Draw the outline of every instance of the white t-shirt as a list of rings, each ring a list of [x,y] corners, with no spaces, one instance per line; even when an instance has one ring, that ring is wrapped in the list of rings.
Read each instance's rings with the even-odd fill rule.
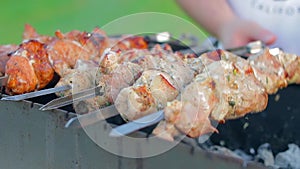
[[[300,0],[227,0],[229,4],[232,8],[235,13],[242,18],[243,18],[255,21],[262,26],[276,34],[278,38],[276,42],[272,47],[278,47],[282,48],[286,52],[291,53],[295,53],[300,55]]]

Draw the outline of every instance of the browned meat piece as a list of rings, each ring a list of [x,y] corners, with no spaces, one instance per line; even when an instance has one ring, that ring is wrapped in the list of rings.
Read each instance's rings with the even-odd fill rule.
[[[97,85],[101,86],[101,92],[103,92],[103,95],[94,97],[96,98],[86,100],[79,103],[73,104],[78,110],[78,112],[85,113],[95,110],[100,107],[114,103],[115,100],[120,91],[120,90],[133,84],[137,78],[141,75],[142,69],[138,64],[129,62],[118,63],[118,58],[120,53],[118,53],[111,51],[107,51],[103,60],[100,65],[100,71],[98,71],[96,79],[98,79]],[[80,110],[79,107],[83,107]]]
[[[109,40],[105,32],[102,30],[98,28],[95,28],[91,33],[85,34],[85,36],[79,41],[84,47],[86,49],[90,52],[90,60],[93,60],[97,62],[98,63],[100,62],[100,58],[103,53],[105,49],[109,47]]]
[[[173,125],[183,133],[191,137],[197,137],[203,134],[216,131],[215,127],[211,126],[210,119],[221,121],[221,122],[227,119],[237,118],[251,112],[259,112],[265,109],[267,105],[268,96],[260,82],[255,77],[251,65],[245,60],[225,51],[217,51],[218,55],[217,57],[207,57],[203,62],[207,63],[205,71],[195,77],[194,81],[185,87],[181,94],[181,98],[180,101],[173,101],[164,109],[166,122]],[[217,61],[209,62],[209,59]],[[173,133],[164,135],[171,136]]]
[[[110,41],[110,47],[111,47],[113,51],[125,51],[131,49],[147,49],[148,47],[148,45],[144,38],[145,37],[137,36],[126,36],[128,37],[115,38],[111,38]]]
[[[176,98],[178,94],[178,90],[174,86],[172,83],[172,78],[166,73],[154,70],[146,70],[133,86],[124,89],[119,93],[117,98],[115,102],[115,106],[125,120],[133,120],[154,112],[166,106],[167,102],[172,100]]]
[[[63,78],[61,78],[55,87],[70,85],[72,88],[72,90],[68,90],[56,93],[56,95],[61,97],[69,95],[73,95],[71,94],[74,93],[87,89],[94,87],[95,87],[95,80],[93,77],[96,75],[93,75],[96,70],[86,69],[88,70],[70,69],[69,69]]]
[[[56,87],[60,86],[69,85],[72,87],[72,90],[69,90],[56,93],[56,95],[63,97],[64,96],[70,96],[75,93],[81,92],[85,90],[92,89],[90,88],[96,87],[96,73],[98,69],[97,65],[96,63],[92,61],[78,60],[75,66],[75,69],[68,69],[64,77],[60,79],[61,80],[57,83]],[[105,104],[100,101],[105,101],[105,98],[102,96],[95,96],[97,97],[87,99],[87,100],[82,101],[73,103],[74,110],[79,114],[84,114],[95,110],[99,108],[98,104]]]
[[[96,28],[90,33],[77,31],[77,30],[72,31],[65,34],[61,33],[59,30],[55,32],[57,39],[53,42],[49,44],[47,49],[49,53],[50,60],[51,60],[55,70],[59,75],[63,76],[64,72],[63,71],[70,68],[72,69],[78,59],[85,60],[92,60],[98,63],[103,52],[108,46],[109,41],[107,36],[106,36],[105,32],[98,28]]]
[[[9,54],[16,50],[19,47],[16,45],[1,45],[0,48],[0,76],[4,76],[5,74],[5,70],[6,64],[10,57],[9,58]]]
[[[283,65],[280,62],[277,57],[274,56],[269,53],[269,49],[266,49],[263,54],[249,57],[248,61],[249,60],[254,72],[255,76],[265,88],[267,93],[269,94],[273,94],[277,92],[279,88],[280,89],[285,87],[288,85],[287,80],[287,75],[288,75],[285,70]]]
[[[125,51],[121,52],[107,51],[100,65],[100,70],[98,80],[99,78],[99,84],[102,88],[105,94],[99,99],[93,100],[99,102],[98,105],[101,106],[105,104],[110,104],[114,103],[118,95],[122,89],[128,87],[134,83],[136,79],[140,76],[143,69],[164,69],[174,74],[172,78],[167,74],[169,80],[175,77],[179,82],[174,84],[178,88],[182,87],[181,81],[186,81],[183,79],[192,79],[193,75],[190,70],[187,66],[180,62],[177,63],[173,56],[164,56],[160,50],[160,54],[156,53],[157,57],[155,60],[150,54],[152,53],[148,50],[142,50],[132,49],[134,50]],[[154,91],[154,95],[158,98],[164,96],[159,93],[166,92],[162,90],[168,89],[158,85],[165,84],[171,86],[168,81],[165,77],[159,75],[155,78],[151,80],[153,80],[151,87],[151,90]],[[163,57],[173,61],[174,65],[168,64],[164,61]],[[184,78],[178,78],[178,75],[183,72],[179,71],[185,71],[185,75]],[[164,105],[166,104],[165,98],[160,98],[161,102],[165,102]],[[93,103],[87,103],[87,105],[96,105]],[[149,57],[145,57],[144,54],[150,55]],[[158,87],[162,89],[157,91]],[[164,72],[159,72],[164,75]],[[172,97],[173,99],[178,95]],[[175,89],[172,87],[172,91]],[[170,94],[173,92],[168,93]]]
[[[110,92],[104,92],[107,93],[108,99],[110,103],[114,103],[119,93],[122,89],[130,86],[141,76],[143,69],[140,65],[133,63],[129,62],[125,62],[125,63],[119,65],[114,71],[109,74],[110,79],[108,81],[109,84],[104,88]],[[100,76],[100,82],[103,83],[103,79],[102,81]]]
[[[189,55],[183,56],[183,60],[187,63],[190,68],[195,72],[195,76],[198,74],[205,72],[207,72],[208,74],[206,67],[207,66],[216,61],[222,60],[221,59],[221,55],[225,53],[222,52],[222,50],[218,50],[214,51],[205,53],[198,57],[196,57],[193,55]]]
[[[63,34],[60,30],[56,30],[58,31],[55,31],[55,36],[60,39],[65,39],[74,40],[78,42],[80,41],[85,34],[87,34],[87,32],[82,32],[78,30],[73,30],[64,34],[64,32]]]
[[[124,51],[117,51],[117,52],[110,49],[107,49],[104,53],[104,54],[101,58],[100,65],[99,63],[100,67],[102,73],[110,73],[119,65],[126,62],[133,62],[138,64],[141,59],[146,55],[150,55],[151,54],[149,50],[144,49],[131,49]]]
[[[77,60],[81,59],[82,60],[92,60],[98,63],[101,55],[102,55],[104,49],[108,47],[108,38],[104,32],[98,28],[96,28],[90,33],[77,31],[77,30],[72,31],[65,34],[61,33],[59,30],[55,32],[57,39],[50,43],[47,48],[49,54],[49,58],[56,72],[62,77],[67,69],[73,69]]]
[[[133,120],[143,116],[151,113],[157,111],[155,100],[148,89],[144,86],[139,86],[141,87],[131,88],[124,88],[119,94],[115,102],[115,105],[118,111],[125,121],[126,120]]]
[[[11,57],[8,61],[6,65],[6,74],[8,77],[8,79],[6,87],[6,93],[11,94],[20,94],[33,91],[35,90],[38,84],[38,79],[35,74],[34,69],[28,58],[23,56],[16,55]]]
[[[185,61],[194,72],[194,76],[195,76],[200,73],[204,71],[205,66],[202,61],[201,57],[196,57],[198,58],[191,58],[185,59]]]
[[[105,49],[110,46],[109,39],[104,31],[96,27],[91,33],[83,32],[75,30],[68,33],[64,34],[59,31],[55,32],[56,37],[45,36],[43,35],[39,35],[34,28],[30,25],[26,23],[25,28],[23,35],[24,43],[20,45],[20,47],[14,56],[20,55],[19,56],[29,57],[30,63],[33,67],[37,78],[38,78],[38,82],[35,89],[40,89],[46,86],[53,77],[53,72],[52,68],[62,77],[66,74],[71,72],[67,69],[73,69],[75,64],[78,59],[87,60],[92,60],[99,62],[100,57]],[[147,44],[143,37],[139,37],[133,36],[124,39],[120,44],[122,43],[126,50],[134,48],[138,48],[143,49],[147,48]],[[5,57],[2,57],[1,65],[5,65],[8,58],[5,53]],[[42,43],[47,44],[46,51],[45,47]],[[5,68],[2,68],[3,72],[5,71]],[[51,66],[47,63],[50,61]]]
[[[143,58],[147,55],[151,55],[151,52],[147,49],[131,49],[129,50],[118,52],[118,63],[129,62],[137,62],[137,64],[139,60]]]
[[[156,45],[150,52],[152,53],[147,55],[140,57],[133,61],[141,65],[145,70],[150,69],[158,70],[166,73],[170,75],[174,80],[174,84],[176,88],[180,90],[193,79],[194,75],[194,71],[187,65],[177,53],[173,53],[172,51],[163,49],[158,45]]]
[[[166,140],[170,141],[174,141],[174,137],[179,135],[180,133],[173,124],[169,123],[168,123],[164,120],[160,121],[159,123],[153,131],[152,134],[154,134],[154,135]]]
[[[69,69],[73,69],[75,65],[77,60],[81,59],[82,60],[88,60],[90,56],[89,57],[89,52],[80,44],[78,42],[66,39],[56,39],[47,46],[47,48],[49,59],[56,73],[58,73],[62,78],[64,75],[66,70]]]
[[[103,53],[105,53],[101,58],[100,60],[99,67],[101,73],[108,74],[112,72],[119,64],[118,62],[119,58],[119,53],[114,52],[109,49],[108,49]]]
[[[27,40],[25,39],[30,39],[37,38],[39,35],[34,28],[30,25],[29,24],[25,24],[23,35],[23,39]]]
[[[191,81],[194,76],[194,72],[183,62],[179,56],[175,55],[172,51],[168,51],[164,50],[159,47],[155,47],[154,49],[150,51],[150,54],[143,56],[137,58],[133,60],[134,63],[138,63],[144,70],[142,76],[135,82],[133,86],[123,89],[119,94],[115,102],[116,107],[122,116],[127,120],[133,120],[148,114],[156,111],[165,107],[167,102],[172,100],[176,98],[178,94],[184,87],[187,84]]]
[[[98,66],[97,64],[92,61],[78,60],[77,60],[76,64],[74,68],[75,69],[66,69],[64,77],[60,78],[59,82],[57,83],[55,87],[63,86],[67,85],[71,86],[73,90],[78,90],[78,91],[94,87],[95,83],[95,79],[92,78],[95,77]],[[56,95],[61,97],[65,96],[70,95],[72,94],[72,90],[68,90],[56,93]]]
[[[45,87],[52,79],[54,75],[54,71],[52,68],[48,59],[44,44],[41,43],[35,40],[31,40],[21,44],[17,50],[12,54],[6,66],[6,73],[9,77],[6,88],[6,91],[10,94],[19,94],[33,91],[36,89],[40,89]],[[15,62],[20,61],[19,64]]]
[[[58,30],[58,31],[55,32],[56,37],[57,37],[60,39],[66,39],[75,41],[80,43],[85,50],[89,53],[89,60],[93,60],[94,61],[99,62],[100,57],[104,51],[104,49],[108,48],[109,46],[109,40],[105,32],[102,30],[98,28],[95,28],[92,32],[88,33],[89,32],[81,32],[77,30],[74,30],[65,34],[64,34]]]
[[[82,70],[72,74],[73,80],[74,80],[72,84],[72,91],[73,93],[77,93],[95,87],[95,75],[96,69],[92,70],[93,69],[90,69],[86,70]],[[96,105],[100,102],[95,102],[96,98],[97,99],[99,98],[97,97],[93,98],[90,98],[86,100],[79,102],[75,102],[73,105],[75,111],[79,114],[84,114],[97,109],[100,107]]]
[[[201,63],[205,64],[205,69],[203,69],[203,73],[196,78],[205,78],[205,76],[211,76],[215,80],[217,89],[217,94],[219,98],[219,105],[212,111],[211,116],[214,120],[223,121],[225,117],[228,118],[240,117],[247,113],[252,112],[258,112],[264,110],[267,104],[267,99],[268,97],[263,86],[261,84],[256,78],[253,72],[251,65],[245,60],[228,52],[219,50],[212,52],[208,53],[201,56]],[[257,98],[260,102],[253,100],[253,98]]]
[[[130,48],[143,49],[147,49],[148,47],[148,45],[144,38],[145,37],[139,36],[135,36],[131,37],[125,40],[128,41],[129,41],[130,45],[130,47],[128,48],[132,49]]]
[[[98,71],[98,66],[99,66],[95,61],[91,60],[84,60],[79,59],[76,63],[74,69],[83,70],[93,69],[97,68]]]
[[[74,76],[75,74],[80,75],[80,73],[75,73],[78,71],[75,69],[69,69],[65,71],[64,77],[60,78],[60,79],[56,85],[54,86],[57,87],[68,85],[73,86],[74,79],[77,79]],[[56,95],[60,97],[64,97],[65,96],[70,95],[72,94],[72,90],[64,90],[66,91],[57,92]],[[77,78],[79,78],[78,76]]]
[[[48,55],[46,49],[45,50],[45,45],[35,40],[30,40],[30,41],[22,43],[19,48],[15,53],[14,55],[21,55],[28,58],[33,67],[35,73],[37,78],[38,78],[38,82],[37,89],[41,89],[45,87],[52,79],[54,75],[54,71],[48,59]]]
[[[288,76],[287,79],[288,83],[290,84],[297,83],[295,84],[300,84],[300,56],[293,54],[280,53],[278,56],[276,56],[283,65],[285,70],[286,71]]]
[[[157,63],[157,59],[153,61],[152,62],[153,56],[147,57],[150,55],[159,55],[158,58],[163,58],[164,55],[162,51],[165,51],[159,47],[160,48],[155,51],[159,51],[161,53],[155,53],[152,51],[147,50],[149,49],[130,49],[123,51],[113,51],[113,50],[109,48],[105,51],[103,56],[101,57],[100,66],[100,71],[103,73],[108,74],[112,72],[117,67],[121,64],[126,62],[130,62],[138,64],[142,64],[141,66],[145,68],[145,67],[149,69],[152,68],[154,69],[157,68],[156,61]],[[175,54],[173,59],[171,55],[168,59],[172,58],[172,60],[175,60],[176,56],[178,58]]]
[[[139,65],[133,63],[127,62],[124,63],[119,65],[114,69],[114,71],[107,74],[101,72],[101,71],[97,72],[96,77],[97,81],[98,79],[97,85],[101,86],[101,91],[103,92],[103,96],[101,98],[97,99],[99,107],[100,106],[102,106],[111,104],[115,101],[117,96],[122,89],[127,87],[133,84],[140,75],[141,75],[142,69]]]
[[[211,113],[211,117],[216,120],[222,121],[226,118],[235,118],[243,116],[248,113],[253,112],[259,112],[265,109],[267,104],[268,99],[268,95],[265,91],[264,87],[256,78],[253,72],[251,65],[246,60],[239,57],[231,53],[219,50],[218,52],[220,60],[211,63],[207,65],[204,73],[209,75],[215,80],[219,98],[219,106]],[[217,57],[213,57],[213,60],[218,60]],[[212,58],[211,56],[208,58]]]
[[[82,91],[96,87],[95,84],[95,74],[96,70],[90,71],[92,70],[84,71],[78,71],[71,76],[73,76],[73,80],[76,80],[73,82],[72,89],[73,93],[81,92]],[[97,101],[97,99],[102,98],[101,96],[97,96],[97,97],[87,99],[87,100],[76,102],[73,104],[74,110],[79,114],[85,114],[92,111],[96,110],[101,106],[97,106],[97,104],[101,101]]]
[[[25,24],[25,28],[23,34],[23,40],[37,40],[43,43],[47,43],[51,42],[54,38],[54,37],[43,35],[39,35],[36,31],[31,25],[27,24]]]
[[[100,107],[106,106],[112,104],[115,100],[117,95],[120,91],[120,90],[133,84],[133,83],[139,75],[141,71],[141,69],[138,65],[128,62],[130,63],[125,63],[119,66],[116,70],[117,73],[108,74],[104,74],[100,72],[96,75],[96,79],[100,80],[99,81],[96,85],[101,86],[100,92],[103,93],[103,94],[87,100],[83,101],[79,103],[75,103],[74,106],[77,113],[87,113],[96,110]]]
[[[211,112],[218,103],[218,99],[216,95],[216,88],[214,80],[207,78],[202,81],[197,81],[193,82],[185,88],[184,92],[181,97],[181,101],[176,100],[172,102],[164,109],[166,122],[175,125],[175,127],[185,134],[191,137],[195,137],[211,132],[215,132],[216,130],[211,124],[209,118]]]

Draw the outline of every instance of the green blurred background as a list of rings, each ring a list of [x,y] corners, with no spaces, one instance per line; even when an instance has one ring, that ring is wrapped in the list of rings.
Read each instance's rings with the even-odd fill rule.
[[[23,1],[7,0],[1,1],[1,10],[0,21],[1,25],[0,30],[0,44],[10,44],[12,43],[17,44],[21,42],[22,34],[24,28],[24,24],[27,23],[31,24],[40,34],[53,35],[55,30],[59,29],[64,32],[76,29],[84,31],[90,31],[96,26],[100,27],[120,17],[139,12],[161,12],[175,15],[187,20],[193,22],[186,14],[176,3],[174,0],[109,0],[105,1],[101,0],[55,0],[47,1],[31,0]]]

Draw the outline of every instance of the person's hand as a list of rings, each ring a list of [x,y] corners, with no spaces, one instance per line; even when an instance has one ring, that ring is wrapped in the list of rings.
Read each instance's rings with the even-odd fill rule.
[[[260,40],[266,44],[269,45],[275,42],[276,40],[276,35],[269,31],[265,29],[256,23],[251,21],[239,19],[236,19],[231,22],[229,22],[225,24],[220,28],[219,35],[219,39],[222,43],[222,45],[226,48],[230,48],[242,46],[252,41]]]

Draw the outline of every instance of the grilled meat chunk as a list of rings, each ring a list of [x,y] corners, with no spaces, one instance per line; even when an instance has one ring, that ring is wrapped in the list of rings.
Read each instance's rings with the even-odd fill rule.
[[[212,112],[211,117],[216,120],[221,121],[225,116],[225,119],[229,119],[241,117],[248,113],[255,112],[259,112],[265,109],[267,105],[268,97],[264,87],[257,79],[250,64],[246,60],[239,57],[228,52],[221,52],[221,60],[211,63],[207,68],[208,71],[213,79],[215,80],[220,100],[220,104],[217,109]]]
[[[121,89],[125,88],[133,84],[137,78],[138,77],[140,76],[142,69],[136,64],[134,64],[129,62],[121,65],[115,70],[115,73],[108,74],[104,74],[100,72],[98,72],[92,81],[90,81],[89,85],[94,86],[92,87],[98,86],[100,87],[100,91],[96,91],[100,94],[96,96],[96,97],[85,100],[78,103],[74,103],[73,105],[76,111],[76,113],[82,114],[94,111],[98,109],[101,107],[109,105],[114,103],[115,100]],[[78,79],[78,76],[75,78]],[[80,81],[76,81],[76,83],[78,82]]]
[[[287,75],[288,75],[285,70],[284,67],[278,59],[278,58],[270,54],[268,49],[266,49],[263,54],[250,56],[248,60],[249,60],[254,72],[255,76],[265,88],[268,94],[272,94],[276,93],[279,89],[286,87],[288,85],[287,80]]]
[[[101,56],[104,50],[105,49],[109,47],[109,40],[105,32],[102,30],[96,27],[92,32],[83,32],[76,30],[74,30],[70,32],[64,34],[58,30],[58,31],[55,32],[56,37],[60,39],[66,39],[77,42],[87,51],[89,56],[88,60],[92,60],[98,63]]]
[[[150,51],[150,54],[143,56],[137,58],[133,60],[134,63],[138,63],[142,67],[144,71],[142,75],[131,87],[125,88],[120,92],[115,102],[116,107],[122,116],[127,120],[133,120],[143,116],[161,109],[166,106],[167,102],[171,101],[176,98],[180,90],[182,90],[186,84],[190,82],[194,76],[194,72],[187,66],[179,56],[170,51],[165,50],[157,46]]]
[[[55,87],[70,85],[75,91],[78,91],[86,89],[93,87],[94,84],[95,86],[95,79],[93,79],[97,70],[98,66],[95,62],[92,61],[78,60],[77,61],[74,69],[67,69],[65,72],[65,76],[61,78]],[[72,90],[65,90],[67,91],[63,91],[56,93],[56,95],[61,97],[65,96],[70,95],[72,94]]]
[[[115,38],[111,38],[110,41],[110,48],[114,51],[126,51],[132,49],[147,49],[148,47],[148,45],[144,38],[145,37],[137,36],[123,36],[125,37]]]
[[[212,57],[206,54],[203,59],[203,62],[207,63],[205,70],[206,70],[196,76],[192,82],[183,89],[180,100],[175,100],[169,103],[167,107],[164,109],[165,115],[165,120],[169,127],[163,132],[169,132],[170,124],[174,125],[176,129],[191,137],[197,137],[204,134],[217,131],[211,124],[210,120],[215,120],[223,122],[227,119],[231,119],[241,117],[250,112],[258,112],[263,110],[267,107],[268,96],[263,85],[256,79],[251,66],[247,61],[230,53],[221,50],[217,51],[218,57]],[[170,130],[172,133],[161,135],[164,136],[174,136],[174,132]],[[161,126],[157,131],[162,131]]]
[[[181,101],[175,100],[173,101],[164,109],[166,122],[175,125],[175,127],[185,134],[191,137],[196,137],[203,134],[216,131],[216,130],[211,124],[209,118],[211,112],[218,103],[218,99],[215,94],[216,89],[214,80],[207,78],[202,81],[193,82],[185,88],[184,92],[181,97]],[[188,92],[196,93],[192,95]]]
[[[9,58],[10,53],[11,53],[17,49],[19,47],[16,45],[1,45],[0,48],[0,76],[4,76],[5,74],[5,70],[6,64],[10,57]]]
[[[115,102],[115,105],[118,110],[123,118],[127,120],[133,120],[141,117],[150,113],[152,113],[166,106],[166,103],[176,98],[178,94],[178,90],[174,86],[170,80],[172,80],[170,76],[164,72],[153,70],[146,70],[136,82],[133,86],[123,89],[119,94]]]
[[[47,46],[48,56],[49,54],[49,59],[56,73],[57,73],[62,77],[64,76],[67,69],[73,69],[75,65],[77,60],[81,59],[82,60],[88,60],[89,58],[89,53],[82,45],[75,41],[73,41],[66,39],[56,39]]]
[[[19,46],[10,45],[4,46],[0,46],[0,76],[5,73],[6,62],[10,59],[7,54],[18,49],[13,55],[18,56],[28,57],[36,76],[38,79],[35,90],[31,87],[23,87],[26,91],[22,91],[18,89],[14,90],[9,85],[7,91],[10,91],[10,94],[24,93],[40,89],[46,86],[52,78],[54,73],[52,69],[62,78],[68,74],[73,72],[68,69],[74,69],[77,60],[91,60],[97,63],[102,62],[101,57],[105,49],[109,47],[113,48],[119,55],[121,51],[127,50],[135,48],[143,49],[147,49],[147,43],[143,37],[135,36],[116,38],[110,39],[103,30],[96,28],[90,32],[81,31],[75,30],[65,33],[58,30],[55,32],[55,36],[39,35],[31,25],[27,24],[26,23],[23,35],[23,43]],[[8,74],[11,75],[11,69]],[[70,79],[69,75],[66,79]],[[19,91],[16,93],[11,91]],[[12,68],[10,64],[9,68]],[[32,85],[29,82],[28,85]],[[30,67],[26,69],[31,69]],[[119,65],[121,62],[118,62]]]
[[[170,141],[174,141],[174,137],[175,137],[181,134],[178,130],[173,124],[169,123],[164,120],[160,121],[159,123],[153,131],[152,134],[153,134],[159,137],[160,138]]]
[[[23,34],[23,41],[36,40],[42,43],[47,44],[49,43],[54,39],[56,38],[50,36],[44,35],[40,35],[36,32],[35,28],[34,28],[30,25],[29,24],[25,24],[25,26]]]
[[[6,86],[6,93],[11,95],[14,94],[20,94],[33,91],[35,90],[38,84],[38,79],[34,71],[34,69],[28,58],[23,56],[16,55],[11,57],[8,61],[6,65],[6,74],[8,78]]]
[[[298,56],[294,54],[290,54],[281,52],[280,54],[276,56],[278,59],[282,64],[283,65],[288,77],[287,78],[288,83],[291,84],[295,83],[296,84],[300,84],[300,56]]]
[[[41,89],[45,87],[52,79],[54,75],[54,71],[48,59],[48,54],[45,48],[45,45],[35,40],[31,40],[29,41],[21,44],[19,49],[16,51],[16,55],[18,53],[22,55],[26,55],[26,57],[30,59],[30,63],[32,64],[34,71],[38,79],[38,84],[37,89]]]
[[[19,94],[33,91],[37,89],[41,89],[45,87],[52,79],[54,75],[54,71],[48,59],[47,50],[46,52],[45,45],[35,40],[31,40],[21,44],[17,50],[12,54],[6,66],[6,73],[8,76],[8,82],[6,87],[6,91],[10,94]],[[19,64],[15,62],[20,61]],[[25,58],[19,58],[23,56]],[[28,87],[24,86],[28,85]]]

